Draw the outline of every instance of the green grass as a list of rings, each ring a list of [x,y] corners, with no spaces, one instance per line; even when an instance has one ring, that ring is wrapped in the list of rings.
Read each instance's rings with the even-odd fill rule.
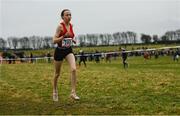
[[[155,114],[162,115],[175,114],[180,115],[180,62],[173,62],[170,56],[165,57],[161,57],[156,60],[153,58],[145,62],[142,57],[130,57],[128,60],[130,67],[126,70],[121,67],[123,67],[120,59],[114,60],[110,63],[105,63],[104,61],[99,64],[92,62],[87,62],[87,69],[82,65],[81,67],[77,67],[77,74],[78,78],[77,87],[77,92],[80,97],[80,101],[74,101],[69,99],[70,89],[70,82],[68,65],[65,61],[62,68],[61,77],[58,84],[59,96],[59,102],[55,103],[52,100],[52,89],[51,82],[53,78],[53,74],[54,68],[53,64],[44,63],[30,64],[25,63],[23,64],[4,64],[0,66],[0,115],[9,114]]]

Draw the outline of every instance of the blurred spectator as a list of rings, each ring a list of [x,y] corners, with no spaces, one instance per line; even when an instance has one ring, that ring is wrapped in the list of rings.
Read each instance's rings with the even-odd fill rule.
[[[173,60],[178,62],[179,56],[180,54],[178,49],[177,49],[173,56]]]
[[[155,54],[155,59],[158,59],[159,55],[158,51],[155,51],[154,56]]]
[[[128,68],[128,64],[126,60],[127,60],[128,54],[124,48],[122,48],[122,54],[123,66],[124,68]]]
[[[30,62],[33,63],[33,54],[31,52],[30,57]]]
[[[2,64],[3,60],[2,54],[0,54],[0,64]]]
[[[109,63],[111,62],[111,54],[110,53],[106,53],[106,62],[110,62]]]
[[[86,58],[84,54],[84,51],[82,50],[81,49],[79,53],[80,57],[79,66],[81,66],[81,62],[83,62],[86,68]]]
[[[47,54],[48,63],[51,63],[51,55],[49,51]]]
[[[99,57],[101,56],[99,52],[96,50],[94,57],[95,55],[95,59],[96,63],[99,63],[100,62],[100,58]]]

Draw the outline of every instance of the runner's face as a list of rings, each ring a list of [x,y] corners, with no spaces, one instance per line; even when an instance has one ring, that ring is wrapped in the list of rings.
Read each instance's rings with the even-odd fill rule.
[[[71,12],[69,11],[65,11],[64,13],[63,20],[69,22],[71,21]]]

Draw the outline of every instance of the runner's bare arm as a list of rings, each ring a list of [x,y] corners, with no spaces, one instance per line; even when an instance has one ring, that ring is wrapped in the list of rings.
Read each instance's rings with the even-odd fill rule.
[[[59,36],[63,31],[62,25],[58,25],[57,30],[56,28],[56,32],[53,38],[53,43],[55,43],[53,44],[58,43],[64,39],[64,36],[60,36],[59,38]]]
[[[75,45],[77,42],[75,38],[73,38],[72,41]],[[72,27],[73,29],[73,24]]]

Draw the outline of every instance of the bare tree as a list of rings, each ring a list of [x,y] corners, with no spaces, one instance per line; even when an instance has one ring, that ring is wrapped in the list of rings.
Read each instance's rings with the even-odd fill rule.
[[[154,43],[157,43],[158,41],[158,35],[153,35],[153,39],[152,37]]]
[[[132,31],[133,41],[134,44],[137,43],[137,35],[134,31],[133,33]]]
[[[110,34],[104,34],[104,39],[105,45],[110,45],[110,41],[112,40],[112,35]]]
[[[30,43],[28,37],[23,37],[19,39],[19,42],[22,49],[25,49],[30,48]]]
[[[14,37],[9,37],[8,39],[9,47],[15,49],[15,51],[18,45],[18,38]]]
[[[164,35],[161,37],[161,41],[164,43],[167,43],[169,40],[167,36],[168,35]]]
[[[36,36],[31,36],[30,38],[29,36],[30,46],[34,49],[36,49]]]
[[[146,44],[150,43],[152,38],[151,37],[150,35],[142,34],[141,37],[141,41]]]
[[[127,38],[129,42],[129,43],[134,44],[137,42],[136,37],[136,33],[129,31],[125,34],[127,34]]]
[[[7,44],[7,42],[2,38],[0,38],[0,49],[5,49]]]
[[[93,34],[93,38],[92,42],[93,40],[93,45],[97,46],[98,44],[98,35],[97,34]]]
[[[176,37],[177,35],[177,40],[180,40],[180,29],[178,30],[176,30],[176,35],[177,33]]]
[[[47,36],[43,38],[43,46],[44,48],[48,48],[53,47],[52,42],[53,44],[52,39],[52,37],[49,37]]]
[[[31,47],[34,49],[38,49],[42,48],[43,40],[43,38],[38,36],[33,36],[29,37],[29,38],[31,45]]]
[[[129,42],[128,37],[126,32],[122,32],[121,34],[123,39],[125,40],[125,44],[128,44]]]
[[[89,46],[92,46],[93,44],[93,34],[87,34],[86,37],[89,43]]]
[[[102,34],[99,35],[99,36],[101,43],[101,45],[105,45],[104,39],[104,35]]]
[[[166,41],[170,40],[171,42],[173,39],[173,33],[175,32],[171,31],[169,31],[165,33],[165,35],[167,38],[166,37],[167,40]]]
[[[114,41],[114,45],[118,45],[122,44],[122,34],[119,32],[115,32],[117,33],[113,33],[113,36],[112,34]]]
[[[43,38],[38,36],[37,37],[37,41],[36,39],[37,43],[37,49],[38,49],[42,48]]]
[[[81,47],[86,45],[85,40],[86,36],[84,35],[79,35],[77,38],[79,42],[79,44]]]

